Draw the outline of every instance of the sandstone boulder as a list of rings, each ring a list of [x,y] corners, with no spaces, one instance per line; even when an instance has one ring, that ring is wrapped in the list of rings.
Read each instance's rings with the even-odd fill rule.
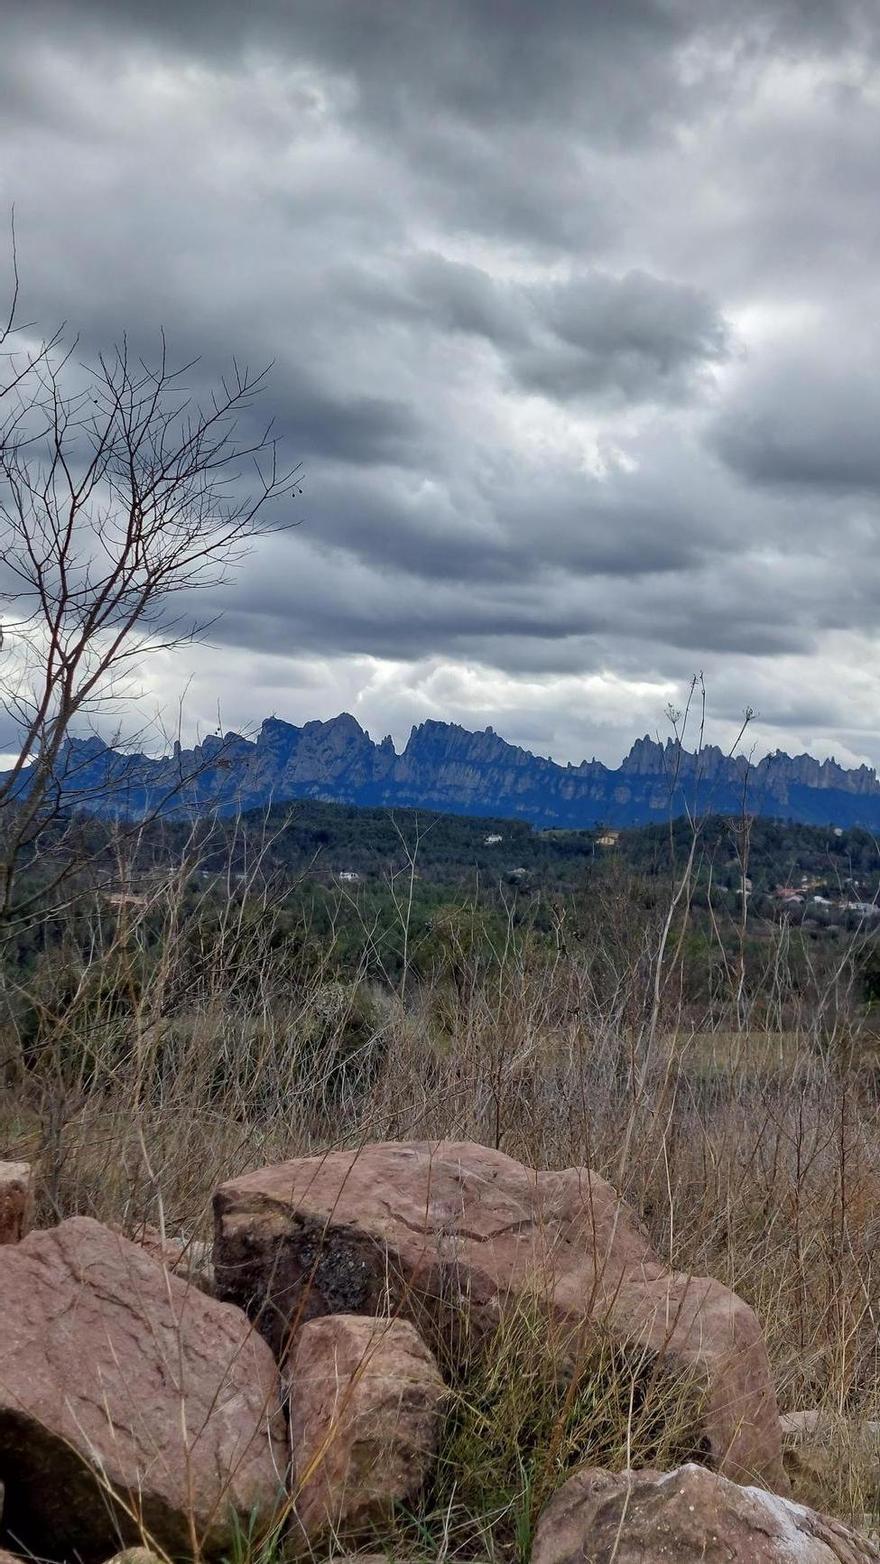
[[[213,1295],[213,1270],[209,1245],[201,1240],[168,1235],[163,1236],[158,1228],[148,1223],[140,1223],[124,1235],[173,1273],[179,1276],[209,1295]],[[123,1228],[116,1224],[111,1224],[113,1231],[123,1233]]]
[[[753,1311],[716,1281],[670,1273],[657,1258],[641,1225],[609,1184],[584,1168],[539,1173],[498,1152],[469,1143],[381,1143],[268,1167],[222,1185],[215,1194],[215,1275],[218,1294],[246,1308],[279,1354],[305,1321],[325,1314],[350,1313],[411,1317],[441,1360],[455,1363],[469,1341],[478,1341],[495,1326],[506,1307],[528,1298],[562,1321],[602,1320],[617,1341],[644,1355],[646,1366],[659,1357],[698,1384],[703,1404],[695,1444],[716,1467],[733,1477],[786,1488],[775,1397],[763,1340]]]
[[[828,1496],[838,1490],[841,1465],[845,1464],[853,1490],[875,1495],[880,1485],[880,1422],[837,1413],[825,1408],[810,1408],[783,1414],[780,1419],[783,1445],[783,1459],[794,1497],[811,1506],[821,1509],[828,1503]]]
[[[824,1443],[862,1441],[877,1441],[880,1437],[880,1420],[864,1419],[856,1422],[825,1409],[804,1409],[781,1414],[780,1427],[784,1444],[796,1444],[802,1441],[816,1440]]]
[[[30,1225],[33,1204],[31,1167],[27,1162],[0,1161],[0,1245],[17,1243],[24,1237]]]
[[[192,1553],[197,1543],[208,1555],[230,1548],[237,1525],[270,1523],[285,1483],[287,1444],[276,1365],[268,1348],[239,1311],[208,1298],[164,1270],[137,1247],[90,1218],[77,1217],[29,1236],[6,1252],[0,1270],[0,1478],[7,1488],[2,1531],[11,1545],[56,1558],[105,1559],[120,1546],[148,1539],[175,1557]]]
[[[741,1487],[700,1466],[686,1465],[670,1473],[585,1471],[569,1479],[549,1503],[538,1522],[531,1564],[667,1564],[674,1560],[678,1564],[879,1564],[880,1552],[873,1543],[837,1521],[758,1488]]]
[[[124,1550],[114,1555],[108,1564],[163,1564],[162,1558],[150,1549],[142,1546],[136,1546]]]
[[[416,1498],[436,1456],[445,1387],[434,1358],[412,1325],[406,1321],[337,1315],[311,1321],[299,1334],[290,1367],[290,1430],[295,1513],[306,1542],[313,1543],[324,1537],[351,1538],[387,1518],[394,1503]]]

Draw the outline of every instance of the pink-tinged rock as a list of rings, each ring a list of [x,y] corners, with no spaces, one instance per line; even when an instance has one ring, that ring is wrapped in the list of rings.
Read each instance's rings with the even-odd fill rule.
[[[880,1553],[874,1543],[841,1523],[761,1489],[740,1486],[698,1465],[686,1465],[670,1473],[583,1471],[567,1481],[546,1507],[537,1526],[531,1564],[681,1564],[878,1564]]]
[[[0,1245],[19,1243],[29,1229],[32,1216],[33,1203],[31,1166],[26,1162],[0,1161]]]
[[[434,1358],[412,1325],[405,1321],[334,1314],[310,1322],[300,1331],[289,1370],[292,1488],[298,1525],[308,1545],[326,1538],[352,1538],[389,1517],[394,1503],[415,1500],[425,1482],[437,1451],[445,1387]]]
[[[496,1151],[470,1143],[381,1143],[272,1166],[225,1183],[215,1193],[215,1271],[218,1294],[246,1307],[279,1354],[307,1319],[336,1312],[411,1317],[443,1363],[481,1340],[518,1299],[536,1299],[557,1321],[603,1321],[615,1339],[650,1362],[658,1356],[698,1388],[703,1404],[694,1442],[713,1464],[730,1476],[786,1490],[777,1408],[765,1347],[754,1312],[717,1281],[670,1272],[657,1258],[639,1221],[607,1182],[584,1168],[539,1173]]]
[[[89,1218],[78,1217],[30,1235],[6,1251],[0,1269],[0,1480],[6,1485],[3,1531],[9,1543],[51,1558],[105,1559],[122,1545],[151,1541],[172,1556],[186,1556],[197,1548],[210,1555],[231,1549],[238,1529],[254,1521],[257,1531],[271,1524],[284,1488],[288,1451],[277,1370],[271,1352],[240,1311],[209,1298],[177,1278],[122,1237]]]
[[[163,1564],[163,1560],[150,1549],[142,1546],[136,1546],[124,1550],[114,1555],[112,1559],[106,1564]]]
[[[164,1235],[153,1224],[141,1223],[125,1234],[120,1224],[110,1224],[113,1231],[122,1233],[145,1252],[172,1272],[208,1294],[213,1296],[213,1270],[208,1244],[201,1240]]]

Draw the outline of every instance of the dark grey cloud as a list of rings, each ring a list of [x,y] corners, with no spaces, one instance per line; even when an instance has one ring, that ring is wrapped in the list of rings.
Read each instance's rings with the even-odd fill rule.
[[[544,316],[545,340],[535,342],[514,361],[520,383],[566,401],[607,385],[627,401],[679,399],[695,388],[704,366],[722,360],[727,354],[727,330],[711,300],[693,288],[660,280],[644,272],[629,272],[618,278],[597,274],[580,277],[549,289]]]
[[[286,0],[263,0],[244,8],[232,0],[196,0],[182,7],[173,0],[78,0],[75,15],[64,0],[30,0],[20,7],[24,24],[94,41],[111,31],[188,58],[216,58],[233,67],[248,48],[270,47],[298,59],[317,60],[356,80],[367,101],[382,100],[387,115],[405,105],[420,113],[435,104],[465,124],[495,125],[498,120],[519,122],[540,110],[572,106],[606,139],[621,126],[650,125],[662,110],[675,121],[700,93],[688,90],[768,52],[785,57],[876,48],[880,27],[873,0],[744,0],[733,16],[723,0],[705,0],[697,12],[689,0],[618,0],[614,6],[583,5],[580,0],[549,0],[539,11],[527,0],[506,0],[503,11],[490,0],[449,0],[440,19],[431,0],[413,0],[403,9],[393,0],[368,0],[364,5],[298,0],[295,16]],[[674,68],[679,51],[698,45],[685,81]],[[611,100],[617,100],[617,116],[607,110]],[[702,44],[717,52],[700,56]]]
[[[617,277],[599,270],[577,271],[564,280],[537,284],[499,283],[475,266],[447,261],[435,254],[421,254],[410,263],[396,288],[387,282],[382,294],[374,287],[373,296],[387,314],[419,318],[428,329],[452,331],[483,338],[494,346],[512,376],[524,388],[564,401],[612,393],[627,402],[679,400],[699,389],[701,372],[728,356],[728,329],[713,302],[704,292],[636,270]]]
[[[401,715],[479,713],[516,736],[572,737],[574,689],[597,701],[597,728],[616,744],[628,718],[703,667],[712,673],[723,724],[747,703],[766,707],[766,742],[835,743],[880,759],[873,666],[880,594],[876,373],[880,328],[874,256],[879,235],[880,12],[874,0],[637,0],[486,3],[382,0],[214,1],[34,0],[7,8],[0,65],[0,202],[16,201],[27,312],[47,330],[67,319],[86,359],[122,333],[148,353],[163,328],[199,394],[230,358],[274,366],[265,402],[286,456],[307,467],[302,528],[261,548],[209,609],[223,614],[212,633],[246,693],[290,686],[350,705],[367,661],[376,690]]]
[[[862,347],[855,338],[845,362],[826,339],[813,342],[813,352],[801,350],[775,359],[768,372],[749,375],[739,396],[732,397],[718,417],[712,434],[717,450],[733,470],[757,486],[787,486],[797,490],[874,495],[880,494],[880,388],[874,363],[861,363]],[[880,514],[875,522],[880,531]]]
[[[407,465],[417,461],[420,425],[411,408],[399,400],[370,394],[346,395],[342,387],[334,391],[323,389],[307,376],[287,376],[270,368],[268,379],[274,404],[282,409],[285,444],[291,451],[304,451],[307,457],[320,457],[355,466],[392,462]]]

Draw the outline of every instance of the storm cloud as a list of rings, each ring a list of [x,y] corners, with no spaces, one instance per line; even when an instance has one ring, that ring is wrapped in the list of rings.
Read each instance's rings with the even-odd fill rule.
[[[85,360],[121,336],[148,355],[164,329],[172,352],[204,387],[232,360],[273,365],[263,403],[288,456],[307,473],[295,531],[265,540],[211,604],[211,646],[157,659],[144,674],[144,696],[161,708],[187,687],[186,722],[192,730],[223,720],[247,726],[272,711],[296,721],[350,708],[374,731],[404,736],[409,723],[429,715],[483,724],[562,759],[617,758],[637,732],[659,727],[698,669],[708,678],[711,737],[733,738],[746,704],[759,710],[754,743],[880,763],[880,438],[880,283],[874,260],[880,227],[880,12],[873,0],[723,0],[510,1],[252,0],[252,4],[25,0],[4,8],[0,54],[0,202],[15,206],[25,310],[44,332],[65,321]]]

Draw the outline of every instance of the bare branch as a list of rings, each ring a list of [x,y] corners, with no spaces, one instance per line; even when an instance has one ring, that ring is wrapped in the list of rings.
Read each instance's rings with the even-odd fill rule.
[[[0,642],[3,659],[3,704],[19,735],[16,762],[0,781],[0,918],[15,916],[15,879],[24,856],[31,863],[49,827],[76,806],[101,809],[100,786],[82,796],[71,773],[69,739],[73,725],[112,706],[130,669],[151,650],[173,648],[193,639],[205,628],[192,614],[192,595],[223,582],[259,536],[298,525],[289,504],[302,493],[301,467],[283,467],[271,425],[254,425],[254,410],[268,373],[235,363],[200,402],[186,383],[195,361],[172,367],[163,335],[156,365],[132,356],[125,340],[88,370],[57,347],[57,338],[13,367],[12,379],[0,392],[9,412],[0,427],[0,596],[9,610]],[[13,229],[13,296],[0,343],[13,332],[19,286]],[[34,906],[33,887],[24,901]]]

